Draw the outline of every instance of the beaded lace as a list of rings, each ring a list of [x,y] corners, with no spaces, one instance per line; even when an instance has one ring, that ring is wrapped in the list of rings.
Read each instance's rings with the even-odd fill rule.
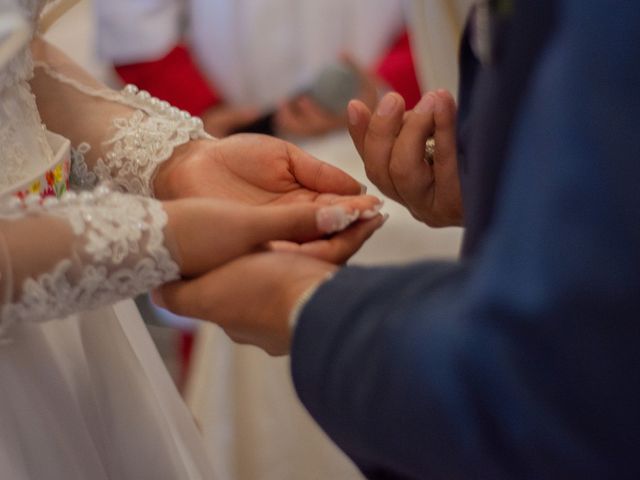
[[[12,221],[33,220],[34,234],[43,238],[52,230],[56,231],[50,242],[65,242],[69,239],[68,245],[50,245],[53,251],[67,250],[65,257],[56,262],[54,268],[40,271],[40,266],[36,264],[29,265],[30,258],[16,258],[20,265],[13,269],[7,269],[8,258],[3,259],[5,276],[10,272],[14,287],[11,292],[4,291],[4,297],[9,299],[0,309],[0,334],[4,333],[13,323],[31,320],[40,321],[64,317],[70,314],[109,304],[144,292],[163,283],[178,278],[179,270],[164,245],[163,230],[167,222],[167,217],[160,203],[155,200],[111,191],[107,186],[100,186],[92,192],[68,193],[59,201],[50,197],[41,205],[38,197],[29,198],[24,206],[18,199],[0,206],[0,231],[11,226]],[[7,247],[9,258],[20,247],[8,235]],[[24,243],[37,247],[39,242],[24,238]]]
[[[113,129],[112,136],[101,143],[99,156],[92,162],[87,161],[87,154],[93,149],[88,143],[82,142],[73,151],[72,179],[73,184],[84,189],[95,187],[98,183],[108,181],[116,185],[123,191],[148,196],[153,196],[153,179],[159,165],[171,156],[175,148],[191,140],[202,138],[211,138],[204,130],[202,120],[172,106],[167,102],[158,99],[132,85],[128,85],[120,92],[89,87],[55,70],[45,63],[36,61],[35,65],[52,78],[73,88],[84,94],[131,107],[135,109],[129,118],[116,118],[111,121]]]
[[[80,142],[73,153],[72,187],[84,189],[81,193],[68,192],[59,200],[49,198],[42,203],[37,195],[23,200],[0,194],[0,337],[7,339],[12,325],[60,318],[134,296],[178,277],[179,269],[165,245],[164,229],[168,218],[159,202],[151,198],[153,177],[160,163],[168,159],[176,147],[193,139],[208,138],[199,120],[130,86],[119,92],[88,86],[44,63],[37,62],[51,80],[63,83],[80,93],[78,102],[90,102],[92,98],[130,107],[116,118],[100,118],[103,122],[91,142]],[[30,177],[29,166],[46,165],[52,156],[28,81],[32,77],[33,68],[29,51],[25,49],[0,71],[0,187],[12,188]],[[33,20],[44,4],[43,0],[22,0],[26,18]],[[106,187],[105,181],[115,188]]]
[[[89,167],[86,157],[92,147],[86,143],[82,143],[73,151],[72,182],[82,188],[90,188],[100,182],[111,181],[124,191],[153,197],[153,182],[155,173],[159,165],[171,156],[175,148],[192,140],[202,138],[211,138],[204,131],[202,121],[195,117],[151,96],[145,91],[139,91],[134,85],[129,85],[113,98],[119,102],[137,109],[129,118],[117,118],[112,121],[115,132],[113,136],[102,143],[102,149],[107,152],[104,157],[98,158],[93,169]]]

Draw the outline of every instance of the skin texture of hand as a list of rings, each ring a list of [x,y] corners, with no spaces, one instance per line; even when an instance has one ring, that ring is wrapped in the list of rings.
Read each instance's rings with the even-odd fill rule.
[[[456,145],[456,106],[453,97],[446,91],[440,90],[425,95],[412,111],[405,112],[404,100],[396,93],[386,94],[373,114],[362,102],[352,101],[348,108],[351,136],[363,160],[367,176],[384,194],[407,207],[415,218],[432,227],[461,226],[463,222],[463,211],[458,168]],[[432,136],[435,140],[435,152],[433,166],[425,160],[425,144]]]
[[[212,321],[220,326],[237,343],[256,345],[272,355],[283,355],[289,353],[291,341],[290,315],[299,299],[309,289],[321,283],[338,268],[334,265],[304,256],[281,253],[260,253],[243,257],[194,280],[171,283],[160,288],[153,296],[156,303],[178,314]]]
[[[224,137],[241,127],[250,124],[259,118],[260,114],[259,110],[252,108],[244,108],[225,105],[218,105],[208,110],[201,116],[204,123],[205,130],[210,134],[217,137]]]
[[[235,201],[249,205],[281,204],[302,201],[309,201],[325,204],[332,202],[336,195],[358,195],[362,190],[362,185],[341,170],[317,159],[290,143],[265,135],[240,134],[217,140],[192,141],[178,148],[172,158],[160,166],[154,184],[156,197],[165,200],[193,197],[207,197]]]
[[[337,115],[324,109],[310,98],[306,96],[302,96],[290,100],[283,103],[276,112],[275,121],[276,130],[279,135],[305,137],[321,135],[340,128],[345,128],[348,124],[346,111],[342,115]],[[355,70],[359,76],[361,88],[357,98],[370,108],[375,108],[378,92],[378,85],[382,82],[373,74],[366,71],[349,56],[344,55],[342,61]]]
[[[319,206],[327,206],[341,201],[343,196],[358,196],[362,190],[362,185],[341,170],[317,159],[290,143],[264,135],[241,134],[231,136],[221,140],[206,140],[190,142],[176,149],[174,156],[159,168],[154,185],[157,198],[164,200],[198,197],[205,197],[237,202],[248,206],[275,205],[286,205],[311,202]],[[335,262],[343,262],[357,250],[338,239],[330,241],[320,239],[303,244],[279,241],[271,243],[271,248],[291,252],[298,252]],[[378,213],[368,208],[362,209],[354,197],[355,208],[370,215]]]
[[[240,256],[268,249],[268,242],[281,241],[291,251],[297,251],[338,263],[353,254],[373,231],[370,221],[381,216],[377,213],[381,205],[376,197],[366,196],[352,197],[337,197],[333,205],[325,206],[310,202],[302,202],[290,204],[261,206],[250,206],[212,199],[196,198],[165,202],[164,207],[169,219],[165,233],[170,253],[179,265],[183,277],[194,277],[202,274]],[[342,231],[354,223],[358,225],[342,236],[327,237],[332,234]]]

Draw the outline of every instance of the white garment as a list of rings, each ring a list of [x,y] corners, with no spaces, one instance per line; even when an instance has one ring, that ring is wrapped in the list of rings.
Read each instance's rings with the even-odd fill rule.
[[[178,269],[164,245],[164,227],[168,219],[160,203],[145,196],[113,191],[103,185],[94,189],[96,180],[110,179],[121,189],[145,195],[150,192],[150,178],[157,164],[171,155],[172,147],[203,135],[200,124],[132,89],[120,94],[92,90],[44,65],[53,80],[77,89],[78,101],[114,102],[131,107],[132,116],[123,119],[99,118],[82,120],[110,125],[110,135],[97,144],[86,145],[76,164],[79,183],[93,190],[40,201],[38,195],[19,200],[8,192],[31,182],[63,156],[67,141],[58,142],[53,152],[50,135],[43,128],[28,82],[33,70],[29,52],[24,46],[0,71],[0,328],[0,478],[13,480],[214,479],[197,431],[163,365],[131,300],[110,305],[177,277]],[[17,0],[14,5],[28,24],[34,25],[43,3],[39,0]],[[63,170],[57,167],[49,172],[52,183]],[[0,17],[7,2],[0,3]]]
[[[423,90],[447,89],[457,96],[459,75],[458,60],[461,37],[467,14],[475,0],[408,0],[410,33],[413,46],[416,53],[416,64]]]
[[[0,11],[4,12],[0,19],[0,69],[5,65],[28,40],[29,36],[29,26],[12,0],[0,0]]]
[[[336,62],[342,52],[348,52],[363,65],[369,66],[379,58],[398,36],[404,26],[403,0],[189,0],[183,12],[180,7],[184,2],[176,0],[95,0],[98,19],[98,43],[101,55],[107,60],[117,63],[132,63],[162,56],[181,39],[180,19],[183,13],[189,19],[188,36],[197,59],[204,72],[222,92],[224,98],[234,103],[268,107],[303,87],[325,66]]]

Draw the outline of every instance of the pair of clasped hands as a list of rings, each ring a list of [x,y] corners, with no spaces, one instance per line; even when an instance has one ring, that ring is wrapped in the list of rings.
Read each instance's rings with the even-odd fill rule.
[[[258,135],[235,135],[224,139],[194,141],[179,148],[171,159],[161,166],[155,180],[156,197],[162,199],[169,218],[166,230],[169,247],[181,270],[182,279],[164,286],[153,292],[155,303],[177,314],[211,321],[219,325],[235,342],[254,344],[275,355],[289,352],[291,338],[290,315],[303,295],[335,273],[385,221],[379,212],[382,202],[375,197],[362,194],[361,184],[340,170],[316,159],[289,143],[270,137]],[[443,90],[426,94],[412,111],[405,111],[404,99],[395,93],[389,93],[380,101],[374,113],[361,101],[353,100],[348,109],[351,136],[363,160],[368,178],[387,196],[405,205],[416,219],[432,226],[461,225],[462,213],[455,144],[456,105],[450,94]],[[435,138],[436,146],[433,165],[425,160],[425,143],[429,137]]]

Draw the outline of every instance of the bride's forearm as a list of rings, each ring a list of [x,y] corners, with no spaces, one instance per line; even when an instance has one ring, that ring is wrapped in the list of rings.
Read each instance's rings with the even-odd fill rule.
[[[32,52],[35,66],[33,78],[30,83],[35,96],[40,115],[47,128],[70,139],[73,145],[78,145],[83,142],[96,145],[106,138],[111,125],[108,119],[119,117],[127,117],[133,114],[134,109],[128,106],[90,96],[73,86],[73,83],[97,91],[108,91],[107,87],[92,76],[54,46],[37,37],[32,44]],[[63,83],[62,78],[68,80]]]
[[[201,121],[132,87],[119,92],[113,91],[97,80],[56,48],[41,39],[36,39],[32,46],[35,65],[34,75],[31,84],[43,122],[51,130],[67,137],[78,150],[74,163],[74,180],[84,187],[89,187],[100,181],[108,180],[116,183],[122,189],[136,194],[150,195],[154,192],[152,182],[158,166],[175,155],[174,149],[191,141],[208,137],[204,132]]]

